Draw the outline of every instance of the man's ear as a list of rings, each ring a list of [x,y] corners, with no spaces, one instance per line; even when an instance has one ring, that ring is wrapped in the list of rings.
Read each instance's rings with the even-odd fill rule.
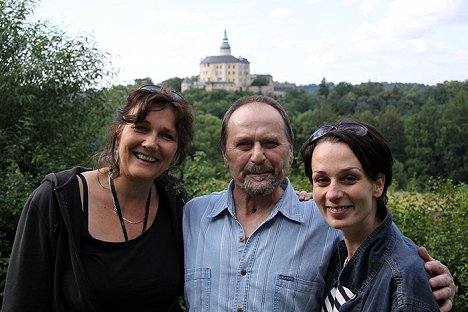
[[[229,162],[225,154],[223,152],[223,157],[224,167],[227,169],[229,169]]]
[[[289,165],[291,166],[294,160],[294,155],[292,147],[290,148],[289,157]]]

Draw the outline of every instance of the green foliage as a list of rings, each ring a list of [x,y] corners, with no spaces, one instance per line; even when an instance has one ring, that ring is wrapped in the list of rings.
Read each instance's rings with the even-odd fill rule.
[[[34,181],[31,176],[26,173],[23,173],[13,161],[9,161],[2,173],[2,179],[0,179],[0,188],[2,191],[2,196],[0,196],[0,215],[2,216],[0,219],[0,290],[3,290],[8,263],[8,258],[11,251],[12,243],[16,227],[22,207],[32,188]]]
[[[383,111],[379,113],[375,122],[387,140],[392,150],[394,158],[398,160],[404,160],[405,156],[405,147],[407,143],[405,139],[404,126],[404,122],[402,117],[394,106],[387,106]]]
[[[439,134],[437,137],[437,148],[440,154],[440,165],[446,174],[445,177],[456,181],[465,181],[468,174],[468,146],[467,142],[468,136],[468,91],[461,90],[456,93],[454,97],[450,99],[443,111],[439,127]]]
[[[210,114],[206,114],[200,113],[195,120],[195,127],[196,135],[194,145],[194,150],[204,153],[206,159],[208,159],[213,163],[222,163],[222,158],[220,150],[220,137],[221,127],[222,121],[218,118]]]
[[[326,101],[327,98],[328,99],[329,94],[330,90],[330,87],[325,78],[326,77],[324,77],[319,85],[319,87],[318,94],[324,97]]]
[[[296,162],[292,165],[295,167],[302,161],[300,157],[300,151],[303,143],[308,139],[315,129],[319,127],[325,123],[330,123],[336,121],[337,115],[333,111],[332,107],[328,104],[322,103],[314,108],[313,110],[309,110],[303,113],[299,113],[291,118],[291,122],[295,135],[294,149],[296,157]]]
[[[223,167],[223,163],[215,163],[211,160],[207,158],[205,152],[196,152],[193,158],[187,162],[184,172],[184,182],[188,190],[191,197],[199,196],[226,189],[228,183],[230,179],[227,170]]]
[[[36,0],[0,0],[0,101],[0,176],[0,188],[2,192],[0,199],[0,287],[3,287],[7,262],[20,212],[28,196],[46,173],[75,165],[91,166],[91,157],[103,141],[103,126],[112,116],[106,103],[105,91],[92,89],[108,75],[106,54],[99,51],[88,38],[71,39],[58,30],[44,22],[30,23],[27,19],[33,10]]]
[[[267,86],[269,84],[269,80],[267,76],[258,75],[252,82],[251,85],[254,86]]]
[[[415,186],[420,190],[424,188],[429,177],[434,176],[446,178],[461,182],[468,182],[468,154],[466,141],[468,125],[468,82],[451,81],[433,86],[428,86],[413,84],[393,84],[370,82],[354,85],[342,82],[331,88],[328,99],[323,103],[323,97],[316,95],[310,95],[311,99],[306,99],[297,91],[288,93],[280,100],[288,112],[292,121],[296,136],[295,151],[322,122],[330,122],[349,117],[359,119],[373,124],[383,132],[390,144],[395,157],[400,163],[400,177],[411,177]],[[302,105],[305,101],[315,103],[309,107]],[[402,188],[407,184],[401,179],[398,184]]]
[[[143,78],[138,78],[134,80],[134,88],[136,88],[145,85],[149,85],[154,84],[151,78],[147,77]]]
[[[168,87],[172,89],[180,92],[181,90],[181,84],[183,79],[177,77],[173,77],[175,78],[172,78],[165,80],[162,82],[160,84]]]
[[[430,191],[425,193],[405,192],[399,192],[391,194],[389,202],[389,208],[392,212],[396,223],[405,235],[413,239],[416,244],[426,247],[432,256],[448,266],[455,280],[458,290],[454,303],[453,311],[468,311],[468,250],[465,239],[468,235],[467,221],[468,215],[468,187],[464,184],[454,184],[449,180],[434,179],[429,181]]]
[[[303,89],[291,89],[286,91],[284,95],[280,100],[280,102],[284,108],[289,114],[289,117],[292,118],[296,115],[316,108],[324,101],[320,97],[314,96],[308,93]]]
[[[194,88],[184,91],[184,97],[193,105],[196,114],[201,113],[210,114],[220,119],[222,119],[225,113],[232,103],[233,103],[238,99],[242,97],[247,95],[251,95],[251,93],[239,91],[233,92],[228,91],[223,89],[219,89],[208,92],[204,90],[200,89],[192,89]]]

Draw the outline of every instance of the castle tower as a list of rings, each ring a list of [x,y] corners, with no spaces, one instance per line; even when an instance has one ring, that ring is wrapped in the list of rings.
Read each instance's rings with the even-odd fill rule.
[[[224,36],[223,41],[220,47],[220,55],[231,55],[231,49],[229,44],[228,41],[226,30],[224,30]]]
[[[198,77],[193,81],[187,78],[182,81],[180,90],[184,91],[190,88],[201,88],[208,91],[212,91],[217,89],[221,89],[233,91],[243,91],[248,90],[255,93],[270,94],[275,94],[273,79],[271,75],[255,75],[254,78],[260,78],[267,81],[267,85],[258,85],[252,86],[252,77],[250,73],[250,62],[245,58],[241,57],[237,58],[231,55],[231,48],[229,44],[226,30],[224,30],[224,36],[219,51],[219,55],[215,55],[207,56],[200,61],[200,69]]]
[[[229,90],[247,90],[251,83],[250,70],[250,64],[248,60],[241,57],[237,58],[231,55],[231,48],[228,42],[227,34],[225,29],[223,41],[220,47],[220,55],[208,56],[203,59],[200,64],[200,70],[197,83],[196,81],[197,87],[202,87],[206,90],[222,89]]]

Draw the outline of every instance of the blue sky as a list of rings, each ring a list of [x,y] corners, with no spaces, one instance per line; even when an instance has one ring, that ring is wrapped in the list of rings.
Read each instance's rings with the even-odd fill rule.
[[[198,74],[200,61],[206,56],[218,54],[225,28],[228,35],[232,55],[249,59],[252,74],[271,74],[275,81],[303,84],[319,83],[323,77],[335,83],[344,81],[355,84],[368,81],[381,82],[415,82],[433,85],[448,80],[468,80],[468,1],[462,0],[271,0],[223,0],[136,0],[130,1],[112,0],[41,0],[36,6],[33,19],[46,20],[57,26],[71,37],[82,36],[93,38],[99,49],[108,53],[118,74],[111,83],[132,83],[134,79],[149,77],[156,83],[172,77],[189,77]]]

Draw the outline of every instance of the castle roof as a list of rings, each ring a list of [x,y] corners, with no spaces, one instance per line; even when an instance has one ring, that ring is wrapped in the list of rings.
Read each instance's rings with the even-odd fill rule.
[[[221,45],[220,49],[230,49],[230,45],[229,45],[226,31],[225,29],[224,34],[223,41]]]
[[[239,59],[231,55],[220,55],[216,56],[208,56],[203,59],[200,64],[209,64],[228,63],[240,63],[249,64],[248,60],[244,58]]]

